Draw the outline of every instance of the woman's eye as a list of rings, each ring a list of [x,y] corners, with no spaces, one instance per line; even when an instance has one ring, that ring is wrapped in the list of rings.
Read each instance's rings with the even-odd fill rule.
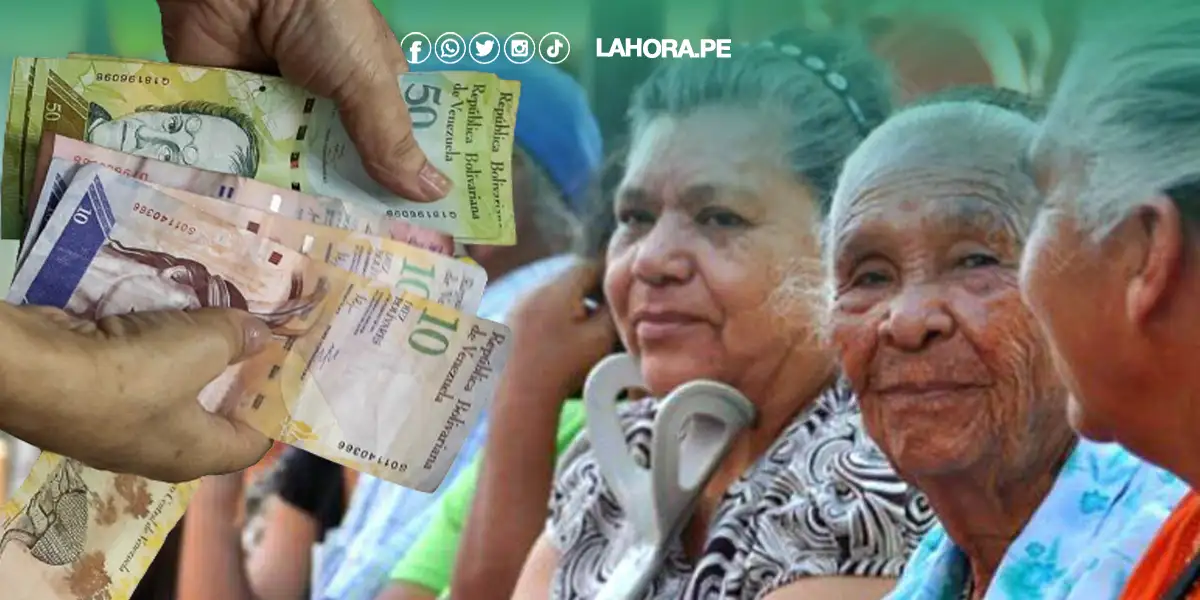
[[[724,228],[731,227],[741,227],[747,225],[747,221],[735,213],[725,210],[706,210],[701,212],[696,220],[702,225],[720,227]]]
[[[970,269],[980,268],[985,267],[998,265],[999,261],[995,257],[988,255],[979,253],[975,253],[964,257],[959,262],[959,266]]]
[[[884,285],[890,282],[890,277],[884,273],[879,271],[863,271],[854,275],[851,281],[851,287],[876,287]]]
[[[617,216],[618,222],[625,225],[638,225],[653,224],[654,220],[654,215],[649,212],[644,210],[629,209],[618,211]]]

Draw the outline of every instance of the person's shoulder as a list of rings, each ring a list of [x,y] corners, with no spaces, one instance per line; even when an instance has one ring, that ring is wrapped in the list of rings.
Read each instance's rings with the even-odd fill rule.
[[[853,393],[848,386],[840,383],[825,390],[783,433],[772,449],[769,462],[790,472],[809,487],[832,487],[844,492],[853,491],[852,496],[870,504],[869,497],[884,498],[890,503],[905,506],[920,498],[920,493],[901,479],[863,425],[861,412]],[[806,489],[797,489],[797,493],[809,494]]]
[[[1094,489],[1108,488],[1114,503],[1113,514],[1125,514],[1150,511],[1170,512],[1188,490],[1187,484],[1173,474],[1137,456],[1118,444],[1094,442],[1086,439],[1079,439],[1075,450],[1063,467],[1059,475],[1059,480],[1071,477],[1081,482],[1079,486]]]
[[[949,585],[956,579],[954,570],[965,566],[961,560],[954,560],[962,554],[960,550],[949,537],[945,529],[939,524],[935,524],[922,538],[904,565],[892,597],[901,598],[911,597],[915,593],[917,588],[926,588],[930,586]]]
[[[618,518],[620,511],[619,503],[603,476],[587,432],[581,432],[558,458],[550,502],[550,529],[561,548],[569,545],[568,541],[596,520]],[[616,408],[617,416],[625,436],[627,444],[637,464],[648,468],[654,418],[657,399],[647,398],[642,400],[620,402]],[[612,509],[602,507],[616,507],[615,514]]]
[[[831,442],[836,442],[837,453],[856,452],[861,459],[877,463],[888,463],[886,459],[865,430],[860,409],[856,397],[847,383],[838,381],[819,394],[796,418],[781,435],[792,443],[775,446],[785,451],[802,455],[818,452]]]
[[[786,539],[793,539],[808,555],[793,568],[794,574],[827,575],[852,572],[893,578],[899,574],[907,558],[936,520],[923,494],[902,480],[863,428],[860,411],[848,386],[839,383],[822,393],[785,430],[752,476],[753,486],[764,486],[763,496],[780,499],[780,505],[761,514],[758,526]]]
[[[1162,527],[1188,488],[1174,476],[1134,455],[1118,445],[1080,439],[1058,473],[1054,486],[1031,522],[1010,550],[1013,555],[1012,564],[1004,573],[998,573],[996,583],[1021,595],[1028,589],[1023,573],[1030,569],[1052,571],[1056,574],[1044,582],[1040,593],[1048,597],[1066,597],[1069,589],[1071,598],[1114,597]],[[1047,554],[1040,551],[1053,547],[1054,552]]]
[[[1108,531],[1103,537],[1110,545],[1144,547],[1188,492],[1187,484],[1171,473],[1138,457],[1119,445],[1111,443],[1099,443],[1081,439],[1059,476],[1060,481],[1071,477],[1077,482],[1072,486],[1080,489],[1079,511],[1100,511],[1101,499],[1108,499],[1104,522],[1101,528]]]

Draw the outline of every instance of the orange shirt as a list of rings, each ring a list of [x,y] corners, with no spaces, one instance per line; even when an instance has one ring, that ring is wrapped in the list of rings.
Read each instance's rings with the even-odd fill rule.
[[[1127,582],[1120,600],[1160,600],[1173,586],[1200,548],[1200,494],[1192,490],[1180,502],[1158,532]],[[1200,600],[1200,585],[1187,595],[1187,600]]]

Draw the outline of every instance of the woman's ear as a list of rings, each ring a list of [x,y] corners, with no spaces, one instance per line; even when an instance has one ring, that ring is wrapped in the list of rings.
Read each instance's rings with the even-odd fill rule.
[[[1178,207],[1172,199],[1164,195],[1159,195],[1140,206],[1121,242],[1125,252],[1131,252],[1135,269],[1128,283],[1126,304],[1129,318],[1136,325],[1142,325],[1170,306],[1181,289],[1180,281],[1183,274],[1185,243],[1184,231],[1186,224]]]

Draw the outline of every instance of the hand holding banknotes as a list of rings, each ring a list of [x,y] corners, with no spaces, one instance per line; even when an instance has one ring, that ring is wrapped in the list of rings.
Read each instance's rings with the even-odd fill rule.
[[[397,194],[414,201],[435,201],[448,195],[451,181],[427,160],[414,135],[412,121],[396,77],[409,70],[404,54],[393,33],[370,0],[160,0],[166,52],[172,62],[264,72],[275,71],[314,93],[334,99],[340,110],[343,122],[363,158],[367,174]]]
[[[270,447],[271,440],[249,426],[205,411],[196,400],[201,389],[228,367],[262,350],[272,335],[263,322],[239,310],[215,310],[146,312],[107,317],[94,321],[79,319],[57,308],[33,306],[16,307],[0,302],[0,326],[4,357],[0,364],[0,428],[44,449],[66,455],[98,468],[141,475],[160,481],[177,482],[245,468],[260,459]]]

